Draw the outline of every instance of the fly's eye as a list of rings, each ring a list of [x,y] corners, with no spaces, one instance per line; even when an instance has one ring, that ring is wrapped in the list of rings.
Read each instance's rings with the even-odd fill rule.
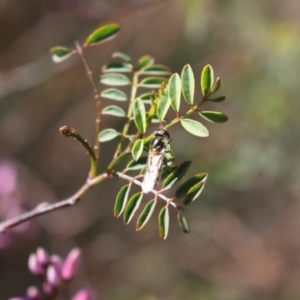
[[[154,138],[151,144],[151,148],[156,150],[157,151],[161,151],[164,147],[164,143],[160,138],[158,139],[159,138]]]

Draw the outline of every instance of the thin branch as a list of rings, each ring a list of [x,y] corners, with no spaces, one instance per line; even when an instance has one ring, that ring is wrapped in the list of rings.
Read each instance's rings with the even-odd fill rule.
[[[95,81],[93,77],[93,73],[90,68],[84,55],[81,47],[78,42],[76,42],[76,46],[78,53],[80,56],[86,70],[87,74],[88,77],[93,89],[96,108],[95,135],[94,149],[95,155],[97,160],[99,160],[100,150],[100,143],[98,137],[101,130],[101,96],[99,91],[96,85]],[[90,178],[92,178],[96,176],[96,172],[91,174],[90,173]]]
[[[167,202],[169,204],[178,209],[179,207],[176,203],[172,201],[174,199],[170,198],[169,198],[162,194],[160,192],[153,189],[149,192],[152,192],[155,196],[156,198],[159,197],[163,200]],[[119,177],[126,180],[130,182],[132,182],[139,186],[142,186],[142,182],[139,181],[133,177],[123,174],[125,173],[119,172],[114,173]]]
[[[34,208],[30,211],[0,223],[0,233],[2,233],[13,227],[37,217],[54,211],[66,207],[76,205],[84,195],[87,192],[95,185],[100,183],[104,181],[109,178],[107,174],[103,173],[92,180],[88,180],[75,194],[68,198],[52,204],[46,203],[48,202],[41,203]]]
[[[138,81],[139,72],[135,72],[133,75],[133,80],[132,84],[131,95],[130,99],[127,113],[127,117],[125,125],[124,124],[122,135],[116,151],[114,155],[115,158],[120,155],[120,154],[123,150],[124,142],[125,142],[125,138],[128,132],[133,112],[133,103],[136,97]]]
[[[82,145],[87,151],[91,159],[90,176],[91,177],[93,177],[92,174],[96,174],[97,170],[97,159],[94,151],[91,146],[88,142],[87,140],[83,139],[76,129],[68,127],[69,126],[62,126],[59,130],[60,133],[66,137],[70,137],[71,136],[82,144]]]

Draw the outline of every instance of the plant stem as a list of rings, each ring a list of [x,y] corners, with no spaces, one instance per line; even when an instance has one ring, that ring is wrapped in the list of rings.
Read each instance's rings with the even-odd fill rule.
[[[93,73],[90,68],[84,55],[81,47],[77,41],[76,44],[77,51],[80,56],[86,70],[86,72],[90,82],[93,89],[96,108],[95,134],[94,151],[97,162],[99,160],[100,152],[100,143],[98,137],[101,130],[101,96],[99,91],[96,85],[95,81],[93,77]],[[90,178],[94,178],[97,174],[97,165],[92,165],[90,171]]]
[[[133,111],[133,104],[136,97],[138,81],[139,72],[134,72],[133,77],[132,87],[131,91],[131,95],[127,113],[127,117],[126,122],[124,125],[121,138],[114,156],[115,158],[118,157],[123,150],[125,141],[125,138],[128,132],[130,124]]]
[[[173,203],[172,198],[169,198],[162,194],[160,192],[153,189],[151,191],[155,196],[156,198],[159,197],[163,200],[167,202],[169,204],[176,208],[178,208],[178,206],[174,201]],[[139,181],[133,177],[123,174],[125,173],[120,172],[116,172],[115,175],[121,178],[129,181],[134,183],[139,186],[142,186],[142,182]]]

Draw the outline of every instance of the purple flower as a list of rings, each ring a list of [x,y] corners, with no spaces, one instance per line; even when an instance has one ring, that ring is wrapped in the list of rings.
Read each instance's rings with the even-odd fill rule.
[[[81,256],[81,252],[79,248],[75,248],[71,250],[64,262],[62,267],[61,274],[62,278],[66,281],[72,280],[78,268],[80,261]]]
[[[62,266],[63,265],[63,261],[61,257],[55,254],[53,255],[51,255],[50,258],[50,264],[52,264],[60,274]]]
[[[59,287],[62,281],[61,282],[61,278],[60,274],[53,265],[50,265],[47,269],[47,281],[49,284],[55,288]]]
[[[29,299],[34,300],[42,300],[44,299],[42,295],[38,289],[38,288],[34,286],[30,286],[27,290],[27,297],[28,295]]]
[[[72,300],[94,300],[95,298],[95,292],[93,290],[89,289],[82,289],[78,291],[72,298]]]
[[[55,288],[48,283],[49,282],[44,282],[43,285],[43,291],[45,294],[46,295],[50,297],[52,297],[55,293],[56,292]]]
[[[29,256],[28,265],[29,269],[31,272],[33,274],[37,276],[43,276],[45,275],[45,271],[43,267],[37,260],[36,254],[32,254]]]
[[[49,259],[49,255],[47,251],[41,247],[39,247],[36,252],[36,258],[39,264],[44,265],[42,266],[47,266],[49,262],[50,258]]]

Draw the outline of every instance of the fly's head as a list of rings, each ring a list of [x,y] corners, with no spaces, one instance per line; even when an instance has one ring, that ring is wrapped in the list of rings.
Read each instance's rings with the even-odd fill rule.
[[[154,132],[154,137],[151,143],[150,147],[150,151],[152,155],[159,155],[164,152],[170,140],[170,136],[169,132],[165,129],[164,128],[160,128]]]

